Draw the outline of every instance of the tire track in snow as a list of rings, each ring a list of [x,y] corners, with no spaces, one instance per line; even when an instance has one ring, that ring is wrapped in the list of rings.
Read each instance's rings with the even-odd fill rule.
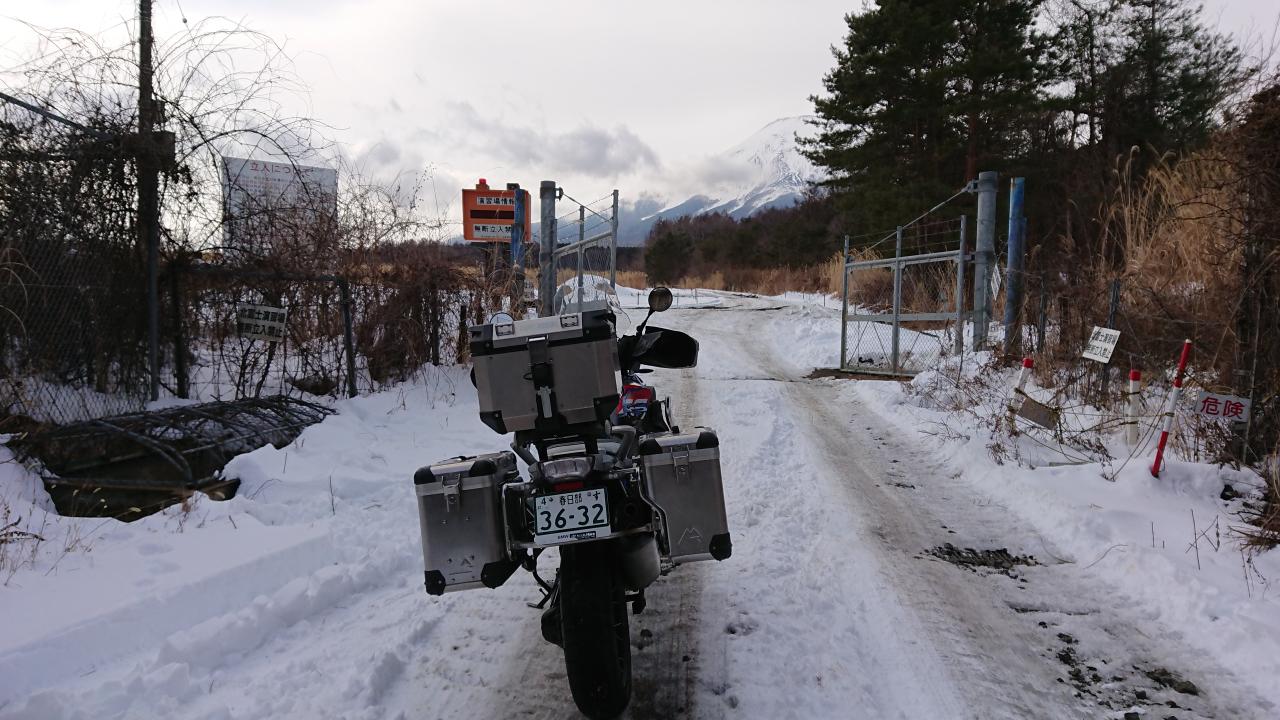
[[[675,568],[645,592],[649,606],[643,614],[632,617],[633,696],[629,716],[635,720],[660,720],[676,717],[700,717],[694,705],[699,672],[703,662],[694,634],[700,622],[700,606],[704,576],[702,562]],[[695,370],[681,370],[676,381],[674,372],[654,381],[660,393],[670,395],[675,406],[672,410],[673,420],[685,431],[704,423],[700,410],[698,377]]]
[[[885,593],[877,559],[860,547],[832,471],[819,457],[810,439],[812,418],[796,412],[785,389],[799,385],[772,367],[758,331],[764,317],[760,313],[730,311],[689,317],[685,328],[698,337],[704,349],[703,388],[716,394],[715,402],[706,404],[707,419],[720,430],[727,501],[735,543],[734,559],[711,568],[717,580],[705,587],[698,641],[706,658],[714,658],[718,668],[704,668],[697,693],[699,717],[960,717],[954,694],[930,647],[892,593]]]

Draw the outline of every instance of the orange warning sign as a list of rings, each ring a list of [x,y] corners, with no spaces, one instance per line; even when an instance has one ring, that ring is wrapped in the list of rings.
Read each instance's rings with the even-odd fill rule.
[[[471,242],[503,243],[511,241],[511,230],[515,215],[515,190],[505,190],[491,189],[485,180],[481,178],[475,189],[463,189],[463,238]],[[530,192],[521,189],[524,207],[524,235],[527,242],[531,233],[531,217]]]

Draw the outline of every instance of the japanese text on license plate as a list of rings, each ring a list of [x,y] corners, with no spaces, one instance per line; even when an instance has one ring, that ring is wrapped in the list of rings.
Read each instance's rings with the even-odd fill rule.
[[[604,489],[590,489],[535,497],[535,541],[540,544],[557,544],[608,536],[610,532],[607,498]]]

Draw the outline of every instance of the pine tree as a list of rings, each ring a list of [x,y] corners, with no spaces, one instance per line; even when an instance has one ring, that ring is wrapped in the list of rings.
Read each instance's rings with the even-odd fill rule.
[[[833,49],[837,65],[823,78],[827,95],[812,97],[819,120],[817,137],[803,142],[805,155],[831,173],[827,184],[846,197],[844,207],[864,225],[886,227],[948,195],[976,174],[980,162],[999,162],[1018,154],[1025,144],[1020,122],[1041,105],[1043,77],[1049,69],[1046,39],[1034,27],[1034,17],[1041,0],[878,0],[873,8],[845,17],[849,30],[842,47]]]
[[[1120,11],[1124,48],[1122,60],[1109,71],[1105,133],[1110,134],[1111,149],[1123,151],[1132,146],[1151,147],[1160,152],[1182,148],[1202,142],[1216,122],[1215,113],[1239,82],[1241,53],[1227,37],[1209,31],[1200,21],[1202,7],[1183,0],[1125,0]]]
[[[1082,146],[1098,147],[1107,166],[1134,147],[1159,152],[1183,150],[1204,140],[1215,125],[1217,111],[1244,78],[1239,49],[1225,36],[1212,32],[1200,21],[1202,7],[1187,0],[1064,0],[1057,38],[1063,62],[1063,78],[1072,86],[1063,104],[1072,112],[1072,132]]]

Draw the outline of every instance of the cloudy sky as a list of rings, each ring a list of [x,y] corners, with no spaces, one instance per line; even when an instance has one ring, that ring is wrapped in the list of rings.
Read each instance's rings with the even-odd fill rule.
[[[431,169],[440,204],[456,206],[457,190],[482,176],[497,184],[515,180],[528,187],[552,178],[580,199],[595,199],[617,186],[628,199],[647,193],[678,200],[705,186],[707,157],[734,145],[774,119],[811,112],[808,96],[820,91],[821,76],[833,65],[829,47],[843,38],[843,14],[861,6],[863,0],[701,0],[485,2],[470,0],[156,0],[155,33],[161,38],[184,32],[183,20],[225,16],[282,41],[309,96],[283,99],[334,127],[332,134],[367,175],[382,177]],[[33,48],[32,32],[18,21],[44,27],[66,26],[108,34],[129,32],[134,22],[136,0],[0,0],[0,66],[9,66]],[[1271,32],[1277,12],[1277,0],[1206,0],[1208,21],[1233,34]]]

